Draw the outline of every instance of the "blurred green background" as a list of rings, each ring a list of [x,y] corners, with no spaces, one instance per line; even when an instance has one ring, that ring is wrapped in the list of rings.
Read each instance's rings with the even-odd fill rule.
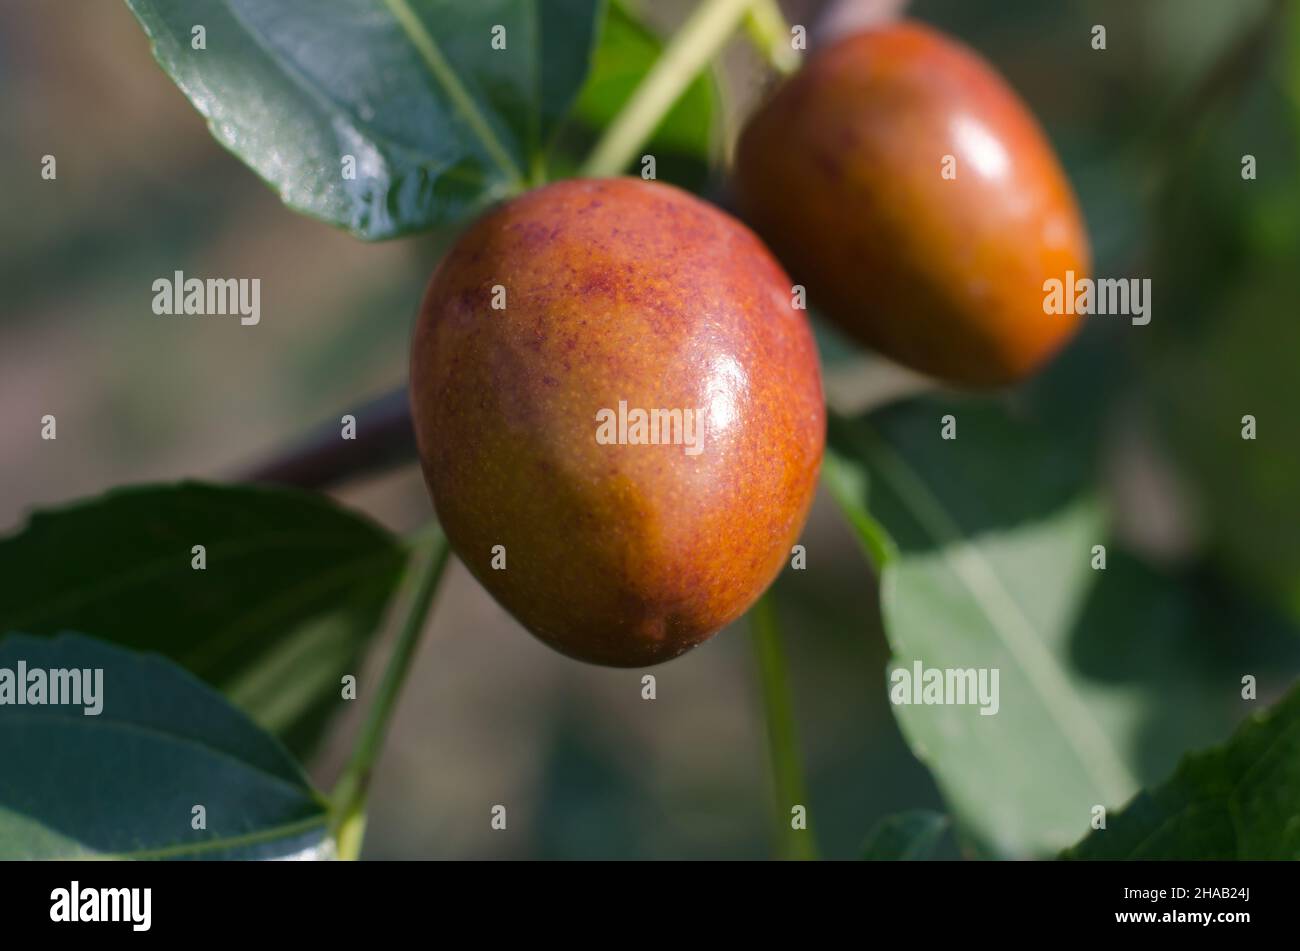
[[[1154,278],[1154,318],[1148,327],[1093,324],[1046,376],[1005,400],[1014,406],[1049,406],[1092,440],[1096,470],[1127,554],[1151,572],[1151,584],[1115,593],[1130,618],[1158,609],[1162,578],[1188,579],[1216,595],[1214,623],[1186,624],[1159,649],[1218,657],[1248,655],[1276,676],[1260,679],[1275,694],[1300,667],[1294,618],[1300,617],[1300,400],[1300,287],[1300,16],[1268,0],[917,0],[910,11],[982,50],[1026,99],[1056,145],[1084,204],[1100,275]],[[449,234],[368,245],[284,209],[271,191],[209,137],[202,120],[152,60],[144,34],[123,4],[104,0],[7,0],[0,13],[0,532],[16,527],[29,511],[132,482],[228,476],[322,421],[405,380],[408,330],[424,283]],[[592,668],[561,658],[530,638],[457,566],[452,566],[374,782],[366,857],[737,858],[768,856],[770,782],[761,710],[747,633],[731,629],[684,658],[657,669],[658,700],[641,700],[640,672]],[[868,568],[840,515],[822,493],[805,534],[810,570],[784,574],[777,589],[807,770],[813,831],[824,856],[851,858],[876,819],[900,809],[943,806],[932,779],[905,746],[886,702],[884,644]],[[160,320],[151,313],[152,281],[175,270],[262,278],[262,325]],[[338,497],[402,531],[418,526],[431,512],[419,473],[412,466],[346,487]],[[735,127],[772,78],[740,39],[719,69],[729,125]],[[324,785],[338,772],[359,711],[350,710],[310,771]],[[1260,439],[1232,456],[1210,447],[1235,435],[1246,412],[1259,419]],[[1161,778],[1182,751],[1155,734],[1148,780]],[[670,30],[690,4],[655,2],[642,11],[657,28]],[[821,3],[787,3],[791,21],[812,24]],[[1186,683],[1150,702],[1198,706]],[[488,810],[499,802],[510,809],[506,835],[489,829]],[[1206,723],[1209,738],[1226,737],[1239,710]],[[59,440],[39,440],[39,418],[57,415]],[[40,180],[42,155],[58,157],[58,181]],[[1241,155],[1257,156],[1258,181],[1240,179]],[[1092,24],[1107,26],[1107,50],[1090,48]],[[837,347],[834,369],[865,372]],[[378,644],[364,678],[377,677]]]

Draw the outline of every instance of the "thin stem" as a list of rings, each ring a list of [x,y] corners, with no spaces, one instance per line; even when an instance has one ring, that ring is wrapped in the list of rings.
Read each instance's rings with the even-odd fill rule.
[[[789,76],[799,69],[801,58],[793,47],[791,30],[776,0],[756,0],[745,17],[745,26],[748,36],[770,66],[782,75]]]
[[[592,177],[619,175],[633,159],[689,85],[728,40],[755,0],[705,0],[699,4],[673,37],[654,66],[641,82],[626,105],[605,131],[581,169],[581,175]]]
[[[764,701],[775,797],[775,834],[778,858],[806,860],[817,858],[811,828],[797,829],[793,827],[793,806],[803,806],[806,818],[808,808],[791,695],[772,595],[770,591],[761,597],[750,613],[755,651]]]
[[[334,818],[333,827],[340,859],[356,859],[359,855],[365,824],[364,810],[370,778],[422,632],[430,606],[449,557],[449,545],[439,526],[433,522],[427,533],[429,538],[424,560],[417,569],[416,584],[403,625],[379,687],[378,694],[359,735],[350,760],[338,782],[331,797]]]
[[[536,188],[546,184],[549,177],[545,154],[539,150],[531,159],[528,183],[528,188]]]

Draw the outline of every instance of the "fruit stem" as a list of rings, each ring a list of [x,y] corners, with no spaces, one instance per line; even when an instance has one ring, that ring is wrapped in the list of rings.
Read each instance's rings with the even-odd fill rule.
[[[613,122],[607,127],[583,165],[580,174],[589,177],[606,177],[621,174],[690,84],[727,41],[756,0],[705,0],[698,5],[679,29]]]
[[[378,690],[378,694],[355,744],[352,755],[331,796],[333,818],[331,823],[339,859],[354,860],[359,857],[365,826],[365,806],[370,778],[409,669],[437,588],[449,558],[448,541],[435,520],[412,541],[413,547],[426,549],[423,561],[414,568],[416,583],[404,621]]]
[[[794,807],[801,806],[806,821],[808,807],[790,689],[773,597],[770,590],[760,598],[750,613],[755,653],[764,702],[775,797],[774,827],[777,856],[784,859],[807,860],[816,859],[816,849],[810,828],[795,828]]]
[[[801,58],[792,45],[791,30],[776,0],[757,0],[745,16],[745,29],[751,41],[771,67],[783,76],[790,76],[800,68]]]

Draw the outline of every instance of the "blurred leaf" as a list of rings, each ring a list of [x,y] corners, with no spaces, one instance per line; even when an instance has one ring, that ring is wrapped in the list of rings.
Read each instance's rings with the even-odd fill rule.
[[[1275,708],[1251,718],[1224,746],[1187,757],[1169,781],[1155,790],[1139,794],[1120,814],[1109,816],[1106,829],[1094,831],[1061,856],[1069,859],[1208,860],[1300,860],[1300,688],[1293,689]]]
[[[1300,13],[1293,6],[1287,19],[1289,26],[1289,48],[1286,60],[1289,65],[1288,90],[1294,110],[1293,115],[1293,127],[1300,129]]]
[[[872,828],[862,849],[862,859],[876,861],[916,861],[930,858],[948,825],[947,816],[926,810],[913,810],[885,817]]]
[[[540,166],[551,139],[585,79],[601,0],[278,0],[126,0],[152,41],[157,60],[205,118],[213,135],[271,185],[288,206],[369,239],[386,238],[461,218],[491,201],[520,190]],[[206,49],[192,49],[192,30],[199,23],[206,28]],[[506,49],[492,49],[494,26],[504,26]],[[343,177],[343,156],[355,158],[355,179]]]
[[[131,649],[160,652],[216,687],[261,724],[297,750],[308,750],[330,714],[340,706],[340,677],[357,672],[363,652],[399,579],[407,555],[398,540],[372,523],[315,494],[292,490],[184,484],[125,488],[62,509],[35,514],[19,533],[0,541],[0,629],[50,635],[69,629],[83,630]],[[191,548],[205,545],[207,570],[193,570]]]
[[[195,678],[160,657],[135,654],[82,636],[67,634],[51,639],[12,634],[0,639],[0,668],[16,672],[21,661],[31,670],[102,670],[100,713],[87,716],[80,706],[0,704],[0,859],[140,858],[215,858],[264,859],[329,853],[325,805],[285,749]],[[199,804],[206,810],[206,829],[194,829],[192,809]]]
[[[548,860],[604,860],[630,857],[645,858],[648,850],[662,846],[659,835],[647,834],[650,829],[662,830],[662,816],[656,814],[652,797],[628,770],[619,750],[602,741],[580,708],[562,701],[546,718],[549,734],[534,797],[532,826],[534,839],[529,854]]]
[[[1300,358],[1300,338],[1295,319],[1295,276],[1300,250],[1300,123],[1285,84],[1283,31],[1262,19],[1264,48],[1247,47],[1231,69],[1218,72],[1217,108],[1195,115],[1194,134],[1177,143],[1162,196],[1153,281],[1158,302],[1151,325],[1138,337],[1144,346],[1140,372],[1166,444],[1194,498],[1214,555],[1235,577],[1300,617],[1300,502],[1293,488],[1300,477],[1300,420],[1295,413],[1295,368]],[[1254,416],[1259,431],[1254,441],[1242,439],[1243,416]],[[1254,158],[1256,178],[1243,179],[1243,158]],[[1259,11],[1278,17],[1284,5],[1270,3]],[[1289,17],[1292,31],[1300,20],[1293,8]]]
[[[960,833],[984,850],[1012,856],[1053,854],[1086,832],[1093,805],[1116,807],[1186,748],[1222,737],[1240,715],[1239,678],[1245,671],[1267,678],[1299,661],[1292,626],[1248,610],[1204,577],[1165,578],[1111,545],[1106,570],[1091,570],[1092,545],[1109,543],[1099,506],[1092,493],[1087,447],[1057,421],[1015,420],[991,403],[926,400],[880,413],[869,422],[832,417],[825,478],[881,575],[881,605],[894,668],[999,670],[999,710],[984,717],[978,705],[894,705],[894,712],[913,751],[933,772]],[[958,439],[940,439],[941,416],[956,415]]]
[[[1106,570],[1098,573],[1076,622],[1067,662],[1078,675],[1115,698],[1120,708],[1114,735],[1122,737],[1128,763],[1144,786],[1163,780],[1187,750],[1223,740],[1256,703],[1241,698],[1241,679],[1246,673],[1256,678],[1260,698],[1282,695],[1300,667],[1300,641],[1295,624],[1202,563],[1174,573],[1158,571],[1112,543],[1108,545]]]
[[[659,58],[664,45],[655,32],[640,22],[625,2],[615,0],[610,4],[593,57],[591,72],[577,99],[571,117],[585,132],[568,149],[576,154],[583,154],[595,142],[595,136],[623,109],[638,85]],[[694,80],[653,133],[642,152],[656,156],[658,177],[689,188],[700,189],[707,178],[709,160],[716,141],[715,125],[720,116],[719,95],[712,75],[707,71]]]
[[[1151,358],[1149,380],[1167,440],[1197,492],[1200,510],[1210,520],[1216,552],[1243,582],[1270,595],[1300,619],[1300,498],[1295,489],[1300,480],[1300,417],[1296,413],[1296,368],[1300,361],[1300,326],[1294,318],[1295,272],[1279,269],[1256,272],[1222,305],[1194,339],[1172,342]],[[1244,416],[1255,417],[1256,439],[1242,439]]]

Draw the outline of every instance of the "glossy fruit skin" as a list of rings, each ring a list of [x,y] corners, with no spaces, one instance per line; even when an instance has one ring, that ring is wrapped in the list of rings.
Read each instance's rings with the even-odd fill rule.
[[[1049,359],[1074,333],[1079,317],[1044,313],[1044,282],[1072,271],[1081,280],[1092,268],[1087,234],[1073,191],[1047,139],[1021,99],[977,53],[921,24],[904,21],[849,35],[819,51],[752,116],[739,141],[734,186],[740,211],[808,292],[810,303],[858,341],[907,366],[965,388],[995,387],[1021,380]],[[956,178],[943,178],[944,156],[955,156]]]
[[[818,357],[805,312],[792,306],[791,281],[757,236],[729,215],[673,187],[631,179],[567,180],[527,193],[488,213],[466,232],[436,270],[425,295],[413,341],[410,391],[420,459],[439,518],[456,553],[490,593],[537,637],[568,656],[617,667],[645,666],[670,659],[706,639],[748,609],[789,558],[813,497],[824,445],[825,411]],[[597,413],[624,400],[630,408],[701,408],[705,422],[701,451],[689,456],[684,445],[598,444]],[[506,570],[492,569],[493,546],[505,546]],[[505,287],[506,309],[492,309],[493,285]]]

